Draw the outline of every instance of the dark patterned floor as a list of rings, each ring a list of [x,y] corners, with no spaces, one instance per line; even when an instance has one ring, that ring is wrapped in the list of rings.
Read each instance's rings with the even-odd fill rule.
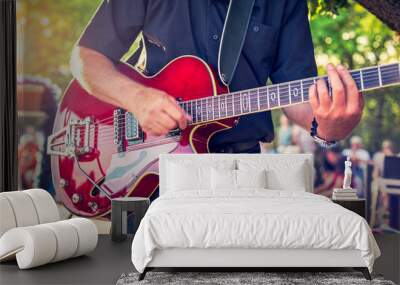
[[[372,281],[366,280],[361,273],[357,272],[267,272],[224,272],[213,273],[201,272],[178,272],[174,273],[168,272],[149,272],[144,280],[138,281],[138,273],[123,274],[116,285],[142,285],[153,284],[162,285],[166,284],[170,285],[195,284],[230,285],[262,284],[269,285],[294,285],[305,284],[344,285],[348,284],[355,285],[362,284],[385,285],[394,285],[393,281],[384,280],[382,276],[374,276]]]
[[[96,250],[88,255],[44,266],[29,270],[19,270],[15,262],[11,262],[0,264],[0,284],[5,285],[30,284],[34,285],[53,284],[116,284],[121,274],[134,271],[130,256],[131,243],[131,239],[118,243],[112,242],[108,235],[99,236],[99,242]],[[374,235],[382,252],[382,256],[375,262],[374,268],[374,272],[383,275],[385,279],[392,280],[396,283],[400,284],[400,235],[393,235],[386,234],[382,235]],[[149,272],[145,280],[150,276],[154,272]],[[308,269],[304,271],[312,271],[317,272],[318,270]],[[360,282],[365,282],[363,278],[359,278]],[[361,273],[356,272],[357,276],[361,276]],[[370,283],[373,284],[385,284],[383,283]],[[193,284],[193,280],[188,284]]]

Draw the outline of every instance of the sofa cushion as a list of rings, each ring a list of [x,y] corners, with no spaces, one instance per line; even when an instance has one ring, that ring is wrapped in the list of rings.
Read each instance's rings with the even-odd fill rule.
[[[8,230],[0,239],[0,261],[9,260],[16,257],[18,265],[20,269],[27,269],[81,255],[85,254],[91,251],[96,247],[98,238],[97,228],[91,220],[82,218],[76,218],[72,219],[51,223],[25,227],[19,227]]]
[[[60,220],[60,217],[58,209],[54,199],[49,192],[42,189],[28,189],[21,192],[28,195],[29,195],[33,202],[36,211],[38,216],[38,220],[39,224],[54,222]]]
[[[38,215],[36,211],[34,203],[30,196],[22,191],[13,191],[11,192],[5,192],[1,193],[1,196],[8,200],[13,212],[13,214],[15,217],[16,225],[17,227],[30,226],[34,225],[39,224],[39,220]]]
[[[6,232],[11,229],[17,227],[15,216],[11,205],[8,199],[6,199],[4,195],[0,195],[0,237]]]
[[[46,191],[42,189],[29,189],[29,190],[5,192],[0,193],[0,237],[8,230],[15,227],[28,226],[58,221],[60,218],[58,210],[53,197]]]

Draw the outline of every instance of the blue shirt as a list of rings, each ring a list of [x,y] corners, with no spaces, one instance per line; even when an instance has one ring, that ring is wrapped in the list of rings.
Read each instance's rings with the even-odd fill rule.
[[[146,52],[144,72],[153,75],[174,58],[184,55],[194,55],[200,57],[216,70],[220,40],[229,2],[228,0],[107,0],[102,3],[81,37],[79,45],[93,49],[105,55],[116,62],[127,52],[138,35],[142,30],[144,39],[139,50],[127,61],[134,65],[138,62],[139,56],[144,48]],[[242,52],[230,89],[232,91],[264,86],[269,78],[274,83],[278,83],[317,75],[312,41],[308,19],[308,12],[306,0],[256,0]],[[262,112],[241,117],[238,124],[228,131],[218,133],[212,138],[219,144],[255,141],[271,141],[274,137],[273,125],[270,112]]]

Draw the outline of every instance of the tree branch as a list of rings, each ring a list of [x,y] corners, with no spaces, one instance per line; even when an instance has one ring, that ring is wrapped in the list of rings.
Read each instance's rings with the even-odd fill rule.
[[[355,0],[367,9],[378,18],[383,22],[390,28],[400,33],[400,0]]]

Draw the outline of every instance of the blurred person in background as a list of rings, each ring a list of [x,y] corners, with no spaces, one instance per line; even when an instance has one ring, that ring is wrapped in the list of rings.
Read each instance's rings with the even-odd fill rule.
[[[378,178],[383,177],[384,164],[384,160],[386,156],[391,156],[395,155],[394,146],[391,140],[384,140],[379,151],[374,154],[373,159],[374,168],[373,173],[373,179],[371,187],[371,226],[378,227],[389,224],[389,195],[385,192],[379,191],[379,185]]]
[[[261,153],[270,154],[276,154],[277,152],[274,146],[274,143],[260,142],[260,145]]]
[[[294,125],[292,129],[292,142],[297,146],[298,146],[300,154],[301,153],[311,153],[311,154],[315,153],[316,149],[316,144],[314,139],[310,136],[309,132],[297,125]]]
[[[370,159],[370,155],[368,151],[363,148],[363,142],[361,137],[357,136],[352,136],[350,140],[350,148],[348,149],[343,150],[343,155],[347,157],[348,156],[350,157],[353,164],[356,164],[364,166],[368,163]]]
[[[281,114],[280,119],[280,124],[278,134],[278,147],[277,149],[279,153],[285,153],[287,152],[287,148],[292,145],[292,127],[291,123],[287,117],[283,114]]]
[[[331,198],[334,187],[335,188],[342,188],[344,176],[344,171],[345,167],[344,163],[346,159],[342,154],[341,150],[339,146],[334,146],[334,147],[327,149],[322,150],[321,154],[322,156],[322,161],[321,166],[318,172],[322,175],[322,184],[321,184],[315,188],[314,193],[323,195]]]
[[[363,142],[361,137],[357,136],[352,136],[350,140],[350,148],[343,150],[342,154],[346,157],[350,157],[352,164],[352,168],[354,183],[353,187],[357,189],[357,194],[359,198],[365,197],[365,192],[366,186],[364,181],[366,170],[367,165],[370,161],[370,155],[367,150],[363,149]]]
[[[375,153],[373,157],[374,170],[373,177],[381,177],[383,173],[384,164],[384,160],[385,156],[391,156],[395,155],[393,142],[389,140],[384,140],[381,146],[381,150]]]

